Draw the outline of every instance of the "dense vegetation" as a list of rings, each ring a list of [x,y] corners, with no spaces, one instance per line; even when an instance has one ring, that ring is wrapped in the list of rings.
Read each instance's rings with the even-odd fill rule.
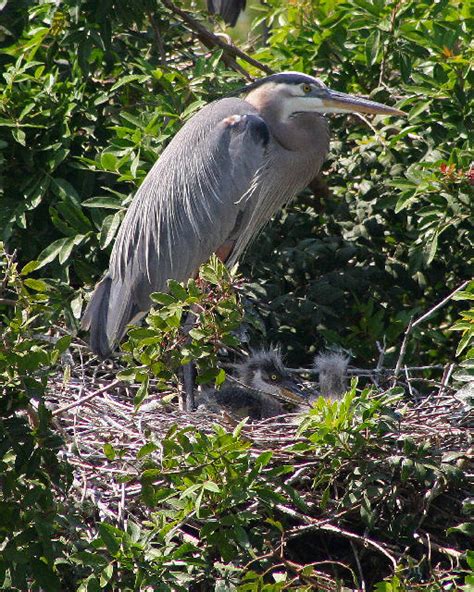
[[[414,492],[426,493],[425,518],[436,495],[465,490],[465,476],[459,466],[417,442],[392,439],[394,391],[377,400],[350,395],[340,408],[319,407],[299,429],[307,441],[277,464],[269,454],[251,455],[247,439],[217,428],[212,434],[175,428],[164,436],[160,469],[153,463],[154,443],[140,451],[144,502],[153,509],[145,524],[129,522],[127,530],[103,521],[95,530],[84,524],[84,508],[70,501],[72,472],[44,401],[51,378],[59,374],[68,385],[71,335],[77,332],[86,294],[105,269],[116,232],[134,192],[171,137],[200,106],[266,71],[298,70],[318,74],[331,88],[366,95],[406,110],[407,118],[380,119],[369,123],[358,117],[331,117],[333,143],[322,177],[269,225],[246,254],[240,270],[248,282],[241,288],[251,342],[281,342],[293,364],[303,365],[322,345],[337,344],[349,350],[361,365],[372,366],[383,343],[386,364],[394,367],[408,322],[426,312],[472,275],[473,239],[472,98],[472,20],[467,2],[452,0],[271,1],[253,6],[250,33],[242,24],[235,41],[251,57],[239,56],[217,33],[224,25],[206,14],[203,3],[139,0],[63,1],[3,0],[0,4],[0,236],[2,242],[0,288],[1,337],[0,342],[0,588],[13,590],[184,589],[249,590],[314,589],[313,571],[279,560],[277,542],[297,522],[280,507],[306,512],[308,501],[288,484],[301,458],[311,455],[329,459],[312,485],[310,500],[334,510],[356,506],[359,530],[392,540],[408,540],[416,531]],[[446,365],[462,354],[466,373],[472,370],[474,332],[471,285],[410,332],[405,359],[408,363]],[[164,331],[169,339],[177,323],[170,322],[169,299],[156,297],[166,308],[149,320],[150,329],[134,330],[128,348],[136,363],[127,372],[142,384],[170,378],[169,369],[150,357],[149,331]],[[435,591],[471,582],[465,570],[474,563],[471,553],[446,578],[436,581],[434,567],[424,558],[379,585],[379,590],[401,590],[425,584]],[[204,329],[195,352],[165,351],[175,366],[189,356],[203,360],[202,371],[219,382],[223,374],[215,368],[215,346]],[[223,288],[224,307],[234,316],[219,318],[216,330],[227,338],[240,313],[224,271],[209,267],[206,278]],[[470,529],[456,518],[473,507],[457,501],[454,524],[443,515],[432,534],[463,546]],[[175,536],[191,514],[202,541]],[[185,310],[189,294],[177,285],[171,299],[175,310]],[[390,567],[374,564],[375,580],[390,576]],[[376,484],[356,477],[368,471],[381,471]],[[400,469],[403,485],[398,491],[389,480]],[[229,509],[238,504],[247,510],[236,514]],[[121,456],[106,445],[104,455]],[[343,581],[359,581],[354,572]]]

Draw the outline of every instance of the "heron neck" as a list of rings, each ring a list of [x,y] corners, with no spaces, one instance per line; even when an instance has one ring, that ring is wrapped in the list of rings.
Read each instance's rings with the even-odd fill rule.
[[[308,112],[297,113],[288,117],[283,111],[280,104],[270,100],[267,95],[260,93],[254,97],[251,92],[245,100],[253,105],[267,124],[272,135],[283,148],[292,151],[308,153],[314,150],[324,154],[329,150],[329,127],[325,118],[320,114]]]

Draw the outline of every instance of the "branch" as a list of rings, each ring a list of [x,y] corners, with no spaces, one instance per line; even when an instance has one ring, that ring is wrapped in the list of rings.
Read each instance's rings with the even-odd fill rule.
[[[162,0],[163,5],[167,7],[172,12],[177,15],[195,32],[206,47],[218,47],[222,49],[226,55],[231,58],[235,69],[239,71],[249,78],[249,74],[235,62],[235,58],[240,58],[255,67],[268,74],[272,74],[274,71],[267,66],[251,57],[233,45],[226,42],[218,36],[211,32],[188,13],[179,8],[170,0]]]
[[[16,306],[17,302],[17,300],[5,298],[0,298],[0,305],[12,306]]]
[[[153,30],[154,36],[160,63],[164,66],[166,63],[166,54],[162,38],[158,24],[155,19],[152,13],[148,11],[148,17],[150,21]]]
[[[54,417],[63,413],[68,410],[78,406],[85,402],[86,402],[99,395],[116,386],[122,382],[121,380],[117,379],[112,382],[88,395],[69,404],[52,412],[52,416]]]
[[[308,517],[278,503],[277,509],[288,515],[301,520],[306,523],[306,526],[302,526],[291,530],[289,534],[289,539],[298,537],[311,531],[323,531],[338,534],[350,540],[356,541],[365,546],[371,546],[387,557],[391,562],[394,568],[397,569],[397,560],[379,543],[365,536],[362,536],[340,528],[329,523],[325,523]]]
[[[467,280],[457,288],[446,297],[439,303],[432,308],[413,323],[412,328],[416,327],[419,324],[428,318],[436,311],[441,308],[451,300],[454,295],[465,288],[469,284],[471,280]]]
[[[404,356],[405,356],[408,339],[413,329],[431,316],[435,312],[441,308],[451,300],[455,294],[464,289],[469,284],[471,280],[467,280],[453,291],[440,302],[433,307],[415,321],[411,318],[406,330],[404,336],[399,356],[394,373],[394,385],[402,367]]]

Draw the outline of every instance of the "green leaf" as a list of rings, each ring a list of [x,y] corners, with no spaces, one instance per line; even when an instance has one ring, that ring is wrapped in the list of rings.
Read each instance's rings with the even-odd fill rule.
[[[139,407],[147,395],[148,393],[149,384],[149,380],[148,375],[146,378],[140,386],[135,395],[134,399],[134,403],[135,407]]]
[[[39,262],[40,261],[35,260],[31,260],[33,261],[29,261],[27,264],[26,263],[22,269],[21,273],[22,277],[27,275],[38,268]]]
[[[218,387],[224,383],[226,378],[226,373],[223,369],[219,369],[215,378],[215,386]]]
[[[210,481],[205,481],[203,484],[203,488],[208,491],[210,491],[215,493],[219,493],[222,491],[221,490],[218,485],[214,482]]]
[[[17,142],[23,146],[26,146],[26,135],[24,131],[20,128],[15,128],[17,129],[12,129],[12,134],[16,142]]]
[[[105,443],[103,449],[105,455],[108,460],[111,461],[115,459],[116,457],[116,451],[114,447],[109,443]]]
[[[70,335],[64,335],[55,342],[55,349],[61,354],[67,350],[70,345],[72,340],[72,336]]]
[[[168,287],[170,294],[178,300],[186,301],[188,295],[187,290],[178,282],[172,279],[168,280]]]
[[[111,242],[114,238],[120,226],[122,219],[122,211],[109,215],[104,220],[101,228],[100,237],[99,241],[101,249],[105,249]]]
[[[131,82],[135,82],[144,83],[152,78],[148,75],[142,75],[132,74],[130,75],[126,75],[120,78],[111,88],[111,92],[115,91],[122,86],[130,83]]]
[[[57,240],[52,243],[42,251],[38,257],[38,264],[35,269],[39,269],[52,261],[57,258],[63,247],[70,239],[66,238],[62,238]]]
[[[459,525],[447,529],[447,533],[448,535],[454,533],[461,533],[472,539],[474,538],[474,523],[470,522],[464,522],[466,523],[457,524]]]
[[[142,446],[139,450],[137,454],[137,459],[140,459],[151,454],[160,448],[155,444],[151,442],[148,442],[148,443]]]
[[[101,522],[97,525],[101,539],[112,556],[115,556],[118,552],[120,548],[123,532],[109,524]]]
[[[31,278],[27,278],[24,280],[24,284],[28,287],[36,291],[43,292],[50,290],[50,287],[45,281]]]
[[[366,60],[368,64],[372,65],[376,63],[377,61],[380,49],[380,31],[375,29],[369,36],[366,42],[365,53],[366,51]]]
[[[273,451],[265,451],[260,454],[255,460],[255,464],[262,467],[267,465],[273,456]]]
[[[69,260],[71,254],[74,247],[79,245],[83,241],[85,237],[82,235],[77,235],[73,237],[67,238],[60,250],[58,257],[59,263],[63,264]]]
[[[151,300],[159,304],[166,306],[172,304],[176,302],[176,299],[170,294],[158,292],[155,292],[150,295]]]
[[[44,590],[47,590],[53,592],[61,592],[62,588],[61,583],[58,577],[48,565],[44,561],[36,559],[32,559],[32,571],[35,582]]]
[[[114,570],[113,563],[111,563],[103,569],[100,575],[100,586],[104,589],[111,580],[112,579]]]
[[[427,101],[422,101],[417,104],[409,111],[408,116],[409,121],[410,121],[417,118],[420,114],[426,111],[430,106],[432,104],[432,100],[425,100]]]
[[[123,208],[122,204],[116,197],[110,196],[105,196],[103,197],[97,197],[88,199],[82,202],[82,206],[90,208],[100,208],[118,210],[122,210]]]
[[[105,170],[111,171],[115,171],[117,168],[117,164],[118,160],[116,156],[113,154],[109,152],[104,152],[101,156],[100,160],[102,168]]]

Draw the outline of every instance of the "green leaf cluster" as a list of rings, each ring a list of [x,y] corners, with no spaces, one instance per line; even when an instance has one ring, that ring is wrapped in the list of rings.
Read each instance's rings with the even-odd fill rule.
[[[49,378],[66,352],[71,340],[69,335],[61,337],[46,333],[54,319],[55,307],[49,307],[48,293],[55,290],[54,285],[30,277],[28,267],[20,270],[13,257],[6,255],[0,242],[0,275],[1,279],[0,306],[1,335],[0,344],[0,470],[1,478],[0,501],[0,588],[13,590],[44,589],[58,592],[63,589],[60,574],[60,564],[70,552],[67,546],[68,537],[64,528],[66,512],[63,505],[63,493],[71,486],[71,471],[60,454],[64,442],[50,426],[51,414],[43,402]]]
[[[239,327],[243,318],[243,311],[236,288],[239,280],[235,270],[228,270],[217,257],[213,256],[208,263],[202,266],[196,279],[189,280],[186,285],[170,279],[167,293],[154,293],[151,297],[155,305],[147,316],[145,327],[129,329],[128,340],[123,346],[124,351],[129,352],[127,369],[119,374],[122,378],[141,382],[141,387],[136,396],[136,404],[140,403],[146,395],[151,377],[155,379],[157,388],[165,390],[169,388],[171,382],[179,383],[178,371],[185,365],[195,361],[198,373],[197,382],[201,384],[213,381],[217,387],[225,381],[225,372],[218,364],[218,352],[225,347],[236,347],[239,343],[233,332]]]

